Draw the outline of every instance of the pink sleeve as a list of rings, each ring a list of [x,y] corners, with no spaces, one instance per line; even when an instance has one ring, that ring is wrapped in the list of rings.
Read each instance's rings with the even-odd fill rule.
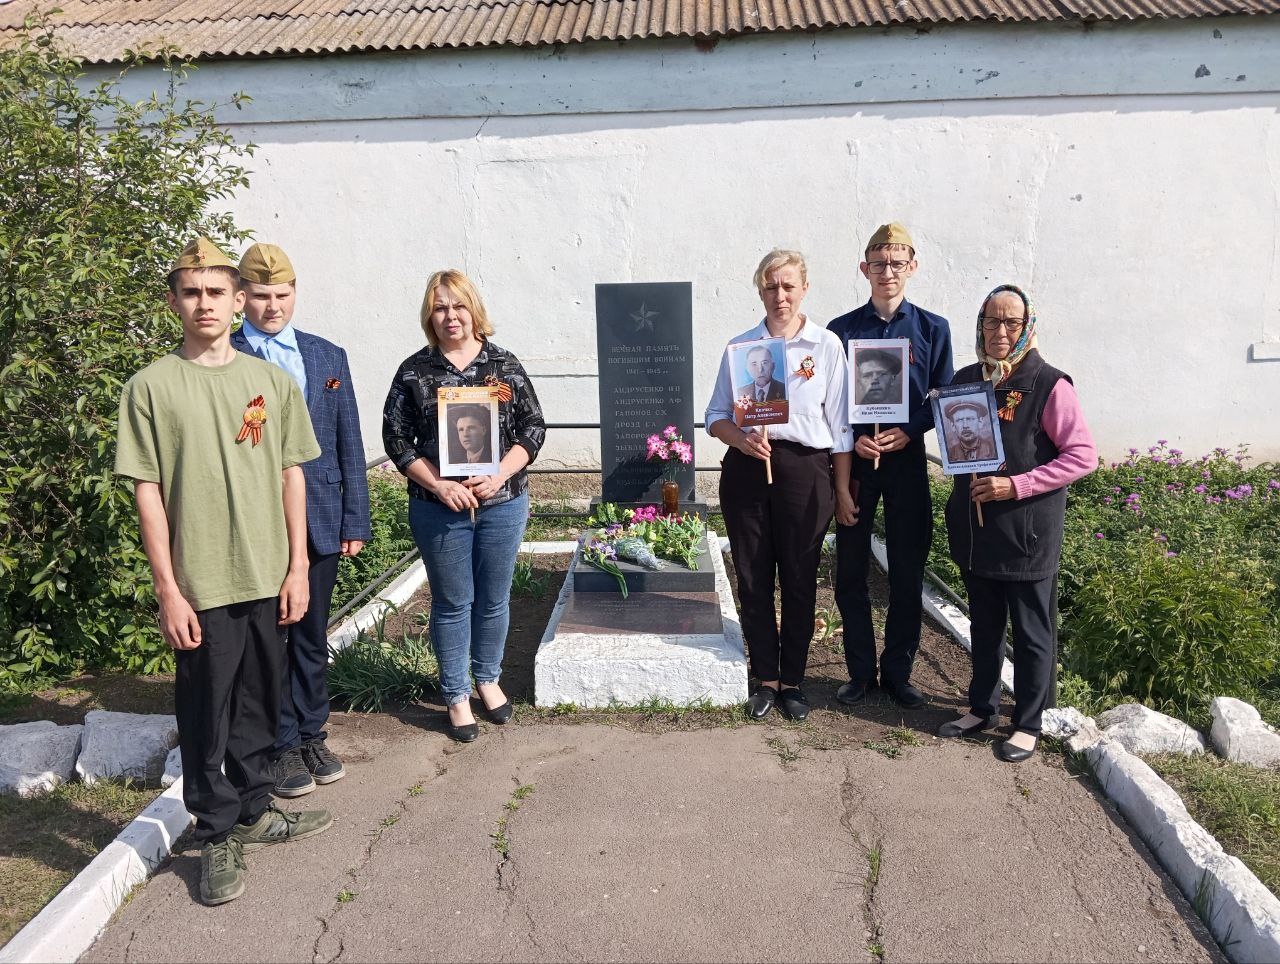
[[[1042,427],[1059,451],[1059,455],[1053,460],[1026,473],[1011,477],[1017,499],[1023,499],[1062,487],[1092,472],[1097,466],[1098,454],[1084,417],[1077,395],[1071,382],[1064,378],[1056,383],[1047,400],[1042,416]]]

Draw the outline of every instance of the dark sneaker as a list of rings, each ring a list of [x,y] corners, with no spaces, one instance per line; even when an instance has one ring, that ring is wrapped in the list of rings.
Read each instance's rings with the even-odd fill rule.
[[[333,819],[327,810],[301,811],[283,811],[271,804],[253,824],[237,824],[231,834],[238,840],[244,852],[252,852],[269,845],[307,838],[323,832],[332,826]]]
[[[224,842],[207,844],[201,850],[200,898],[205,905],[214,906],[231,901],[242,895],[245,889],[245,875],[246,867],[240,841],[233,837],[228,837]]]
[[[301,749],[303,763],[316,784],[329,784],[342,778],[345,774],[345,769],[342,763],[328,748],[324,739],[318,739],[304,744]]]
[[[305,795],[315,790],[316,784],[304,760],[302,748],[296,747],[284,752],[274,763],[275,772],[273,792],[277,797],[292,798]]]

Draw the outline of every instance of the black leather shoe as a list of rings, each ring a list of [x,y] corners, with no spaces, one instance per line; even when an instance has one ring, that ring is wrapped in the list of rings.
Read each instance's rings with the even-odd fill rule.
[[[807,718],[810,710],[810,704],[801,690],[797,687],[781,689],[777,697],[780,711],[788,718],[794,721],[802,721]]]
[[[836,694],[836,700],[845,705],[854,705],[864,702],[874,685],[874,681],[866,681],[852,680],[841,685]]]
[[[748,713],[751,718],[757,720],[763,719],[773,707],[778,694],[776,689],[761,684],[747,702]]]
[[[509,698],[501,705],[492,709],[485,707],[485,713],[488,719],[495,724],[502,725],[510,721],[513,714],[513,708]]]
[[[968,726],[962,726],[956,721],[952,721],[942,724],[938,730],[938,736],[946,738],[954,738],[967,737],[984,730],[996,727],[999,723],[999,716],[993,716],[979,720],[976,724]]]
[[[455,725],[451,720],[447,720],[447,730],[450,737],[457,742],[464,743],[474,742],[478,738],[479,732],[479,728],[478,723],[474,722],[469,724]]]
[[[924,705],[926,701],[922,693],[908,682],[896,683],[882,682],[882,687],[896,704],[905,708],[916,708]]]
[[[998,749],[998,753],[1001,759],[1007,762],[1020,762],[1029,759],[1035,752],[1038,745],[1039,737],[1037,736],[1035,740],[1035,745],[1030,749],[1024,749],[1013,744],[1007,740],[1000,744]]]

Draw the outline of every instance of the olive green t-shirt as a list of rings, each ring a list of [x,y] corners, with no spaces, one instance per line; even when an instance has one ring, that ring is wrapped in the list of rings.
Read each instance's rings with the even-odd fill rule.
[[[121,399],[115,473],[159,485],[168,519],[173,569],[182,594],[196,611],[277,595],[288,569],[289,553],[283,506],[282,470],[321,455],[302,394],[291,377],[276,366],[240,352],[227,366],[207,367],[186,360],[175,352],[161,358],[128,380]],[[257,445],[251,432],[238,441],[249,405],[261,395],[266,416]]]

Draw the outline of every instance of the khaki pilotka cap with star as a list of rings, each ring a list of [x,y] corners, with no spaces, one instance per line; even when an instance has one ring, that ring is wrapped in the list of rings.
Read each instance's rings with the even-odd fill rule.
[[[241,278],[246,281],[262,284],[278,284],[296,281],[296,273],[287,255],[279,246],[263,243],[255,243],[245,253],[240,261],[238,269]]]
[[[169,270],[170,277],[177,271],[184,269],[196,269],[220,267],[235,269],[235,265],[219,247],[205,237],[197,237],[186,245]]]
[[[867,251],[879,245],[901,245],[909,247],[914,251],[915,247],[914,243],[906,228],[901,223],[891,222],[880,226],[871,237],[866,246]]]

